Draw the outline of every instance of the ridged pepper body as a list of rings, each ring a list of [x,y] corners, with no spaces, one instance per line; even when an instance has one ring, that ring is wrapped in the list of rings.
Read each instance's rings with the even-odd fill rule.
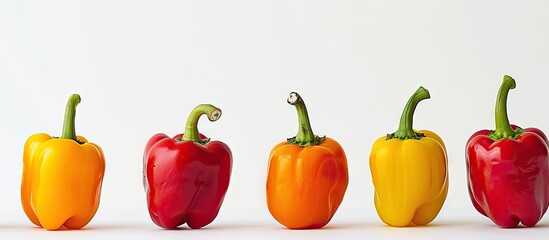
[[[343,149],[337,142],[330,138],[326,138],[320,145],[304,147],[283,142],[274,147],[271,152],[268,170],[267,187],[267,204],[270,212],[277,221],[290,229],[321,228],[331,220],[342,201],[348,183],[347,162]]]
[[[374,202],[378,215],[383,222],[392,226],[407,226],[411,224],[425,225],[431,222],[438,214],[443,205],[447,195],[448,189],[447,159],[445,146],[441,138],[433,132],[426,130],[416,131],[426,135],[418,140],[412,139],[404,140],[396,139],[386,140],[386,137],[381,137],[374,143],[370,157],[370,167],[375,188]]]
[[[213,141],[203,145],[199,143],[187,141],[178,141],[183,135],[177,135],[173,139],[163,134],[157,134],[150,139],[145,150],[145,188],[147,192],[147,201],[151,218],[160,227],[171,229],[186,223],[192,228],[201,228],[209,224],[216,218],[229,185],[232,157],[231,151],[227,145],[218,141]]]
[[[488,217],[497,225],[503,227],[515,227],[521,222],[526,226],[531,227],[537,224],[549,207],[549,160],[547,136],[537,128],[526,128],[522,134],[516,139],[506,139],[495,142],[489,136],[490,130],[482,130],[472,135],[467,144],[466,153],[469,193],[474,206],[480,213]]]

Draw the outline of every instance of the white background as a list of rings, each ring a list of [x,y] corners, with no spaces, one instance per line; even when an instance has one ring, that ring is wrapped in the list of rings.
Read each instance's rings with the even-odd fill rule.
[[[336,238],[340,237],[419,238],[485,236],[533,238],[547,232],[549,216],[542,220],[536,229],[501,230],[474,210],[467,195],[464,158],[464,146],[468,137],[477,130],[494,127],[494,101],[504,73],[517,79],[517,89],[511,91],[508,106],[511,121],[524,127],[533,126],[549,130],[548,96],[549,32],[549,4],[545,1],[468,0],[364,1],[291,0],[155,1],[144,0],[44,1],[0,0],[0,148],[2,152],[0,174],[0,235],[13,234],[21,238],[76,236],[82,238],[140,236],[147,238],[258,238]],[[143,149],[148,138],[159,131],[173,135],[182,131],[189,111],[199,103],[211,103],[223,109],[223,117],[213,124],[202,118],[199,129],[213,139],[225,141],[232,149],[234,161],[231,183],[218,219],[201,231],[161,231],[149,220],[141,178]],[[82,101],[77,110],[77,133],[100,145],[105,151],[107,166],[99,211],[85,231],[51,234],[32,227],[20,207],[19,189],[24,141],[33,133],[45,132],[56,136],[60,134],[66,100],[71,93],[81,93]],[[414,128],[434,130],[445,140],[449,156],[450,188],[446,204],[431,228],[396,229],[383,226],[375,213],[372,199],[373,191],[368,163],[371,146],[375,139],[395,130],[404,104],[420,84],[431,90],[431,99],[421,102],[416,112]],[[273,146],[297,133],[297,119],[294,108],[285,103],[290,91],[298,91],[307,103],[314,132],[337,139],[347,152],[350,180],[344,201],[328,229],[314,231],[285,231],[269,215],[265,202],[265,180],[269,152]]]

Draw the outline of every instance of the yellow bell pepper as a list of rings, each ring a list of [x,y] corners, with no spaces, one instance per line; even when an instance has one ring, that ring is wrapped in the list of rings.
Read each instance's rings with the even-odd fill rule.
[[[425,225],[431,222],[437,215],[442,207],[447,195],[448,187],[447,155],[445,146],[441,138],[436,134],[427,130],[414,131],[412,127],[413,114],[418,103],[422,100],[430,97],[429,92],[421,86],[409,100],[403,112],[398,130],[394,133],[375,140],[370,157],[370,167],[375,190],[374,201],[377,212],[381,220],[388,225],[400,227],[412,225]]]
[[[49,230],[56,230],[64,227],[68,229],[79,229],[88,224],[95,214],[99,204],[101,187],[105,166],[104,156],[101,148],[97,145],[89,142],[81,136],[76,136],[74,123],[76,110],[76,106],[80,103],[80,96],[74,93],[68,100],[65,116],[62,135],[59,139],[44,133],[35,134],[30,137],[25,144],[23,158],[23,172],[21,188],[21,200],[23,208],[28,218],[35,224]]]

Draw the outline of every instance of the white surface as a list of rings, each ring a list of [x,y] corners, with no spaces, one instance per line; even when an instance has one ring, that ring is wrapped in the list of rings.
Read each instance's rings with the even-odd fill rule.
[[[433,130],[443,138],[448,149],[450,176],[450,188],[445,207],[465,210],[470,213],[464,217],[457,211],[448,213],[443,226],[421,229],[389,231],[399,237],[423,238],[423,234],[445,234],[458,238],[464,233],[492,233],[504,237],[543,230],[502,231],[468,221],[469,215],[481,219],[471,206],[466,189],[464,147],[467,138],[476,130],[494,127],[493,114],[495,95],[505,73],[517,79],[517,89],[510,91],[509,112],[511,121],[525,127],[534,126],[546,131],[549,127],[547,68],[549,63],[549,5],[548,1],[472,0],[365,1],[295,0],[261,1],[254,0],[210,1],[135,1],[1,0],[0,8],[0,144],[2,151],[0,174],[0,213],[1,231],[26,236],[28,223],[20,207],[19,192],[23,143],[32,133],[43,132],[59,136],[66,99],[72,93],[81,93],[82,102],[77,111],[77,133],[100,145],[105,152],[107,165],[100,209],[88,232],[54,233],[86,236],[90,232],[124,236],[177,235],[181,233],[157,230],[148,219],[141,179],[142,153],[145,143],[154,133],[163,132],[173,135],[182,131],[188,112],[199,103],[211,103],[223,109],[223,116],[215,124],[202,119],[199,129],[213,139],[225,141],[232,149],[234,156],[232,180],[222,211],[250,213],[252,221],[240,222],[231,214],[215,221],[221,226],[235,224],[235,228],[230,227],[189,233],[195,236],[222,234],[223,238],[238,238],[240,230],[251,236],[272,237],[277,230],[265,207],[264,187],[269,150],[276,144],[295,134],[297,122],[294,108],[286,103],[287,93],[298,91],[307,103],[314,131],[335,138],[346,150],[350,171],[349,187],[334,224],[346,228],[317,231],[325,235],[344,233],[351,237],[366,237],[380,225],[373,211],[373,193],[368,164],[370,148],[375,139],[395,130],[403,107],[409,96],[422,84],[430,90],[432,99],[422,102],[416,111],[415,128]],[[344,216],[355,209],[365,209],[372,215],[363,221]],[[298,238],[310,232],[283,231],[281,236]],[[133,213],[131,221],[113,216],[121,211]],[[547,226],[547,216],[539,225]],[[251,228],[241,226],[251,223]]]
[[[215,222],[203,229],[193,230],[186,227],[175,230],[164,230],[159,228],[147,219],[132,218],[132,213],[114,212],[122,215],[100,216],[84,229],[77,231],[63,231],[49,232],[43,229],[33,227],[27,223],[16,224],[10,223],[0,225],[0,238],[9,237],[9,239],[53,239],[57,240],[68,239],[200,239],[208,240],[227,239],[243,240],[250,239],[300,240],[305,239],[331,240],[336,239],[419,239],[423,240],[436,239],[497,239],[501,240],[512,239],[536,240],[545,238],[547,234],[548,224],[544,223],[532,228],[503,229],[494,225],[486,218],[481,217],[468,209],[446,209],[433,224],[422,227],[394,228],[381,224],[374,212],[362,209],[341,210],[326,228],[315,230],[289,230],[276,223],[271,217],[260,212],[251,212],[253,211],[222,213]]]

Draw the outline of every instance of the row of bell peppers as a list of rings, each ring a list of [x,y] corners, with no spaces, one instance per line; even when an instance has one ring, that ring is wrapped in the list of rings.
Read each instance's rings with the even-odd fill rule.
[[[495,112],[496,130],[478,130],[466,143],[466,163],[470,198],[475,208],[501,227],[516,227],[520,222],[527,227],[535,226],[549,207],[549,173],[548,140],[543,132],[534,128],[522,128],[509,124],[506,106],[508,92],[515,87],[515,81],[506,75],[497,95]],[[230,148],[223,142],[213,141],[198,132],[197,125],[199,118],[205,114],[212,123],[220,118],[222,110],[209,104],[201,104],[192,110],[185,125],[185,132],[172,137],[164,134],[156,134],[146,144],[143,160],[143,180],[150,216],[153,222],[163,228],[172,229],[186,223],[190,228],[201,228],[211,223],[217,216],[230,182],[232,155]],[[98,207],[105,164],[102,148],[75,134],[75,113],[81,97],[75,93],[68,100],[61,137],[55,137],[42,133],[32,135],[25,144],[21,196],[22,206],[29,219],[35,224],[49,230],[82,228],[92,219]],[[375,140],[370,156],[370,168],[375,191],[374,197],[375,207],[381,220],[391,226],[425,225],[434,220],[445,202],[448,190],[448,166],[446,148],[441,138],[430,130],[413,130],[413,115],[420,101],[431,98],[428,90],[420,86],[406,103],[397,131]],[[324,227],[334,215],[343,199],[348,183],[348,168],[345,152],[338,142],[328,137],[314,135],[304,101],[298,93],[292,92],[287,100],[297,111],[299,126],[297,135],[278,144],[271,150],[266,185],[267,206],[273,217],[281,224],[291,229],[312,229]]]

